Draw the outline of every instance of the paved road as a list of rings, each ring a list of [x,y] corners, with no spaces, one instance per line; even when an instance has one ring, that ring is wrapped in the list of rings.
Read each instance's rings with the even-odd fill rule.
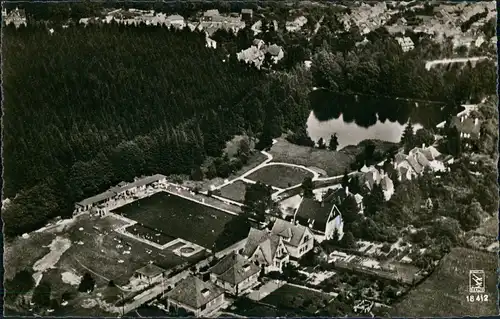
[[[430,70],[434,65],[444,64],[459,63],[465,63],[469,61],[473,62],[477,62],[477,61],[486,59],[490,59],[490,58],[486,56],[483,56],[479,57],[460,58],[444,59],[430,61],[425,62],[425,68],[426,70]]]
[[[236,178],[226,182],[214,188],[216,189],[220,189],[237,181],[241,181],[253,184],[257,182],[245,178],[250,175],[256,171],[266,166],[279,166],[277,165],[299,168],[307,171],[313,174],[312,181],[328,181],[337,179],[342,177],[343,175],[334,176],[330,177],[320,177],[318,172],[308,167],[301,165],[294,164],[281,162],[272,162],[273,156],[269,153],[264,150],[260,152],[268,158],[265,161]],[[284,189],[282,189],[275,187],[271,187],[276,191],[272,195],[273,198],[275,198],[281,194],[290,190],[292,190],[301,186],[301,183]],[[236,205],[240,206],[244,204],[232,201]],[[273,145],[277,143],[277,139],[273,139]],[[347,175],[352,175],[356,173],[356,171],[351,172]]]

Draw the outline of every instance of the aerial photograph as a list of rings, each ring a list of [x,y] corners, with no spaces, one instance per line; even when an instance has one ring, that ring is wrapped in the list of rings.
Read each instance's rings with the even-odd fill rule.
[[[498,169],[497,6],[495,1],[101,1],[86,1],[2,2],[1,84],[2,88],[2,151],[3,291],[4,317],[190,317],[213,318],[290,317],[446,317],[499,315]]]

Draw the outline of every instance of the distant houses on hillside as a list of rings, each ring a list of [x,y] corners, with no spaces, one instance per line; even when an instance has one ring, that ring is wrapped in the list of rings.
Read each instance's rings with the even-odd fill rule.
[[[246,63],[251,64],[260,69],[263,64],[266,54],[270,54],[271,62],[277,64],[284,56],[284,52],[282,48],[276,44],[266,45],[265,42],[259,39],[254,39],[253,44],[248,48],[237,53],[237,59]]]
[[[7,12],[7,9],[3,8],[2,11],[2,19],[5,25],[15,24],[13,25],[17,28],[18,28],[22,25],[27,27],[27,22],[25,10],[24,9],[20,9],[16,7],[15,9],[10,11],[11,12]]]

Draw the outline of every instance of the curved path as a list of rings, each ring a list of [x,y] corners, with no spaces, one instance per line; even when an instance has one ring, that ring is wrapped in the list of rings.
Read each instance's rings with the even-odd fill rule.
[[[328,181],[337,179],[342,177],[343,175],[334,176],[330,177],[320,177],[320,174],[316,171],[306,166],[282,162],[272,162],[273,156],[269,153],[264,150],[260,152],[268,158],[257,166],[251,169],[239,176],[220,185],[215,187],[214,190],[217,190],[229,185],[237,181],[242,181],[250,184],[254,184],[257,182],[246,178],[248,176],[262,168],[268,166],[279,166],[277,165],[292,167],[302,169],[307,171],[313,174],[312,181]],[[300,187],[302,183],[300,183],[284,189],[272,186],[272,187],[276,192],[272,193],[272,198],[277,198],[277,196],[287,191]],[[236,205],[240,206],[244,204],[235,201],[231,201]],[[354,171],[347,174],[350,176],[358,172]],[[279,142],[275,139],[273,139],[273,145]]]

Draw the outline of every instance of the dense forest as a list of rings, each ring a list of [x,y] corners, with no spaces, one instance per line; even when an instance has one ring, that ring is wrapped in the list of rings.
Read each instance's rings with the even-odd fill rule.
[[[16,198],[3,215],[7,227],[6,234],[15,235],[43,225],[49,217],[71,214],[74,202],[95,194],[122,180],[132,180],[134,176],[157,173],[188,173],[201,164],[207,156],[220,157],[226,141],[239,132],[263,132],[273,137],[304,122],[308,114],[307,91],[299,88],[310,87],[310,80],[303,69],[297,68],[286,74],[266,74],[242,64],[218,51],[205,47],[205,36],[201,33],[144,26],[135,28],[113,25],[87,27],[79,26],[60,30],[52,36],[43,25],[17,29],[5,28],[3,45],[4,59],[4,197]]]

